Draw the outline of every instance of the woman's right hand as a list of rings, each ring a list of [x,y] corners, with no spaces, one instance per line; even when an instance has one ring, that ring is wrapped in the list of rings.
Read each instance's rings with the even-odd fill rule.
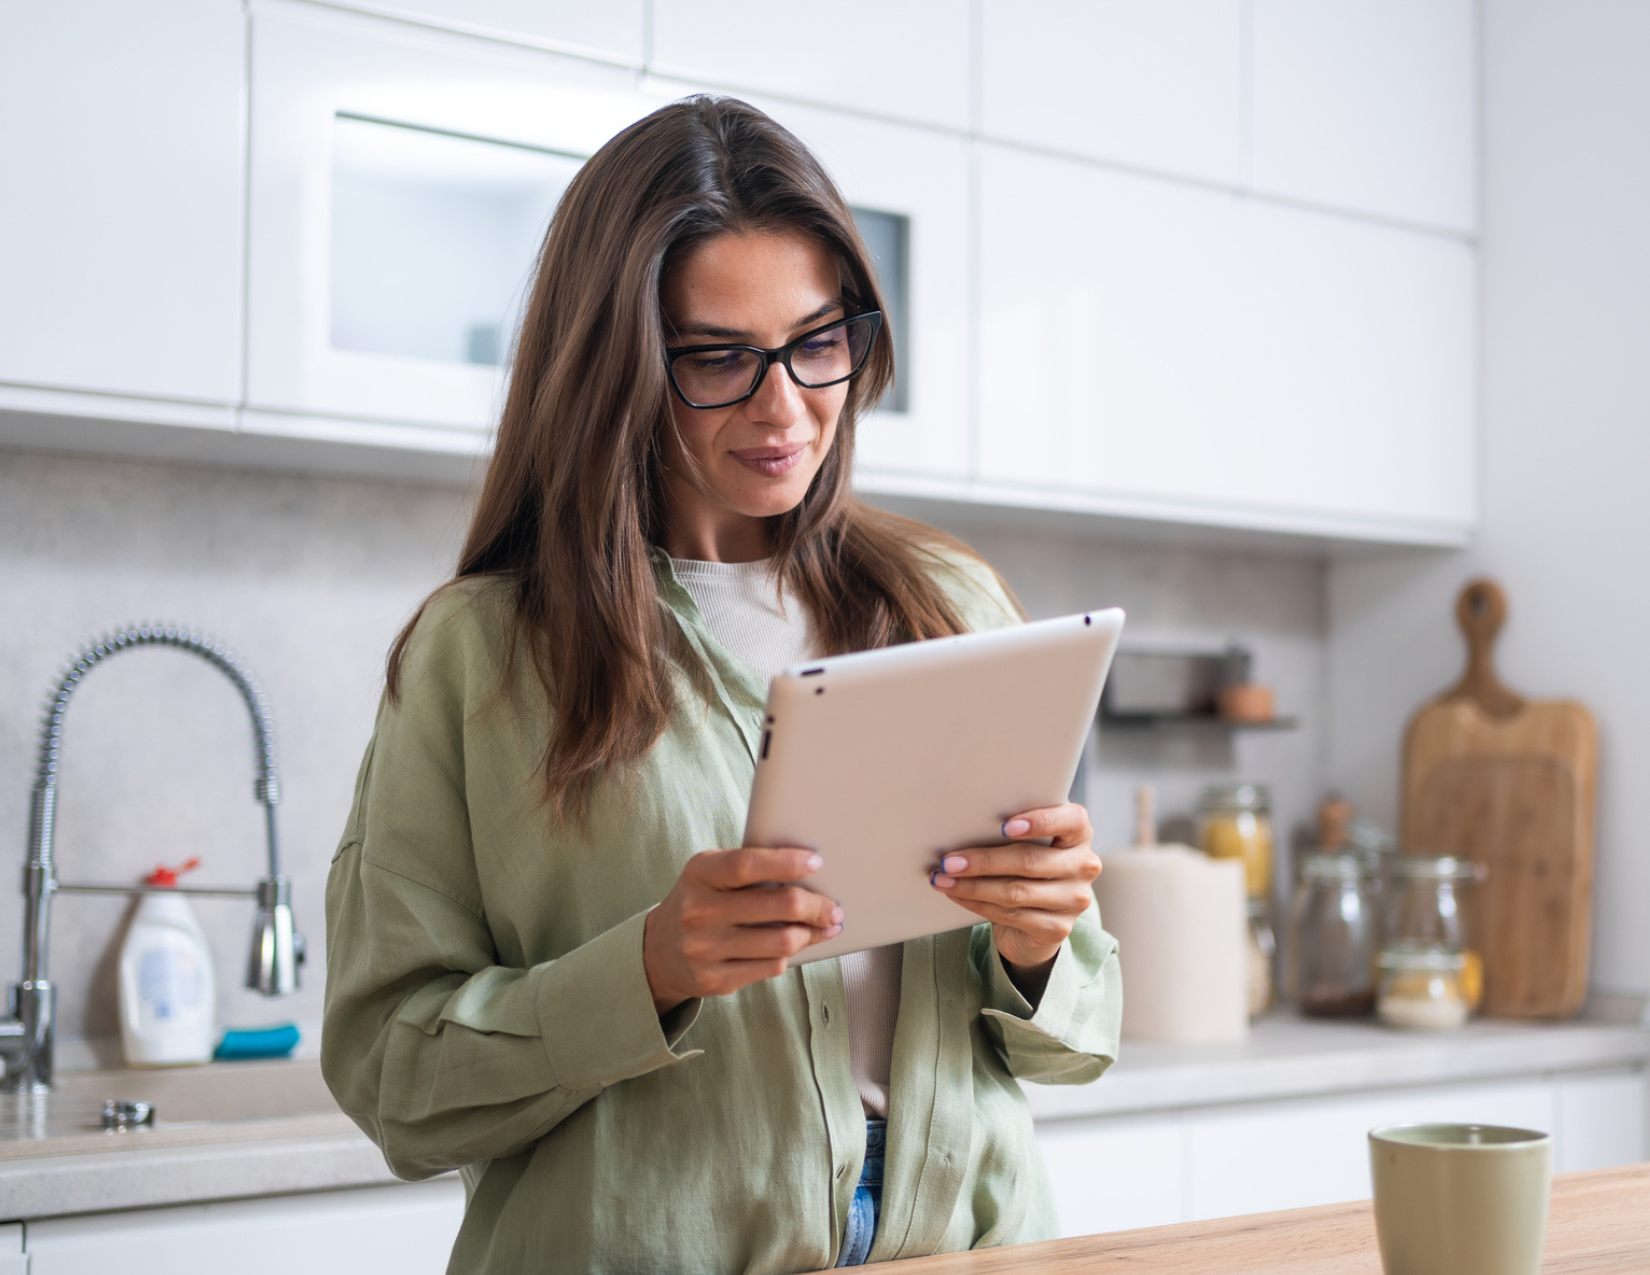
[[[799,849],[744,848],[701,852],[688,861],[670,894],[648,914],[644,926],[644,966],[657,1011],[662,1015],[688,999],[727,994],[754,982],[778,976],[787,970],[789,958],[811,945],[838,935],[844,915],[829,897],[793,884],[817,871],[823,863],[818,853]]]

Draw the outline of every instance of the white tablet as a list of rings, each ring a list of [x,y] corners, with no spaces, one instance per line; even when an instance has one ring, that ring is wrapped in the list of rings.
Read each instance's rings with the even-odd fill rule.
[[[802,883],[834,899],[845,912],[843,933],[792,958],[798,964],[977,924],[981,919],[930,886],[929,877],[948,850],[1004,843],[1001,824],[1017,813],[1066,801],[1125,619],[1122,610],[1112,609],[823,659],[786,670],[772,680],[743,845],[812,848],[824,858],[824,867]]]

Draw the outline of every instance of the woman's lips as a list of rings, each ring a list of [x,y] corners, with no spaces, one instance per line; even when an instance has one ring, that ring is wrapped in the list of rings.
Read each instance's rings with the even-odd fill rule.
[[[765,477],[779,477],[789,472],[799,463],[806,449],[806,443],[797,443],[780,447],[764,447],[732,450],[731,455],[745,467]]]

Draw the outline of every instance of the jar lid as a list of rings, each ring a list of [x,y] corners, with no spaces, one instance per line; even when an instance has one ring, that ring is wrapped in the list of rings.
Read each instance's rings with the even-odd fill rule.
[[[1379,966],[1383,969],[1404,971],[1409,970],[1459,972],[1464,969],[1466,959],[1463,953],[1436,948],[1390,948],[1381,952],[1378,959]]]
[[[1405,853],[1392,857],[1392,871],[1395,878],[1408,880],[1457,881],[1481,881],[1486,874],[1484,866],[1466,858],[1448,855],[1438,856]]]
[[[1268,786],[1255,784],[1207,786],[1200,795],[1199,810],[1206,812],[1225,810],[1247,810],[1269,813],[1271,804]]]
[[[1369,875],[1369,866],[1361,856],[1351,853],[1323,853],[1307,856],[1302,862],[1300,870],[1302,879],[1323,879],[1355,881]]]

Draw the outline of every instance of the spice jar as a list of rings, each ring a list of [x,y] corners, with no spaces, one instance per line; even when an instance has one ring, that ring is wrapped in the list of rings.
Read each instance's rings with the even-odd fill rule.
[[[1244,863],[1246,891],[1250,898],[1265,899],[1270,892],[1273,839],[1269,791],[1263,785],[1213,786],[1204,790],[1199,802],[1199,846],[1210,857],[1239,859]]]
[[[1379,956],[1381,975],[1377,999],[1379,1019],[1393,1027],[1422,1030],[1450,1030],[1464,1026],[1471,1012],[1462,984],[1462,972],[1466,962],[1463,953],[1431,949],[1389,949]]]
[[[1435,949],[1462,954],[1464,960],[1461,982],[1470,1009],[1477,1009],[1483,994],[1483,965],[1478,946],[1476,926],[1476,885],[1483,880],[1485,869],[1479,864],[1457,856],[1394,855],[1390,866],[1392,899],[1387,921],[1387,945],[1395,949]]]
[[[1376,997],[1375,963],[1379,942],[1375,884],[1363,859],[1353,854],[1318,854],[1304,859],[1291,913],[1291,949],[1293,960],[1289,992],[1303,1014],[1314,1016],[1361,1016],[1374,1010]]]

